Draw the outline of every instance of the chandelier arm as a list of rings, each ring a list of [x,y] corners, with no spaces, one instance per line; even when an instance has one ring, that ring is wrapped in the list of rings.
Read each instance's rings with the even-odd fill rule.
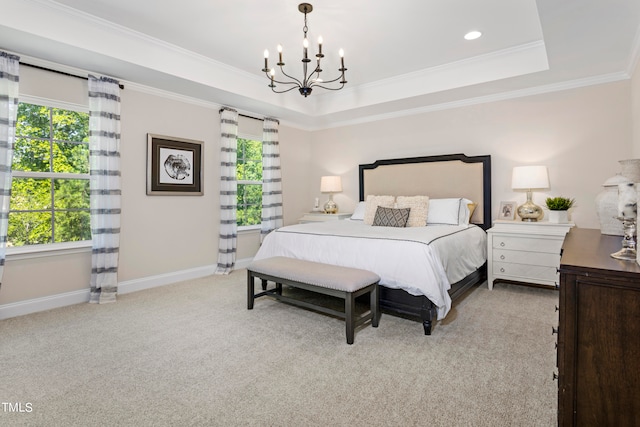
[[[297,88],[299,87],[297,86],[293,86],[295,87],[292,87],[286,90],[280,91],[276,91],[273,87],[272,90],[273,92],[278,93],[285,93]],[[292,84],[294,83],[289,83]]]
[[[342,83],[340,87],[334,88],[327,87],[318,84],[314,86],[316,86],[320,88],[322,88],[327,90],[331,90],[335,91],[340,90],[343,88],[345,83]]]
[[[302,82],[296,78],[287,74],[284,70],[283,66],[280,66],[281,71],[283,75],[295,81],[298,86],[303,86],[303,82]],[[292,82],[288,82],[288,85],[289,84],[295,84]],[[287,82],[278,82],[281,83],[287,83]]]
[[[296,87],[300,87],[300,83],[297,81],[294,82],[290,81],[280,81],[275,79],[271,79],[271,77],[269,73],[265,73],[265,74],[269,81],[273,82],[274,83],[290,85],[296,85]],[[291,77],[292,79],[296,80],[295,78]]]
[[[332,83],[345,78],[344,73],[342,74],[336,78],[331,80],[321,82],[321,83],[326,84]],[[320,87],[322,87],[319,83],[315,83],[314,81],[313,85]],[[344,87],[344,84],[343,85]]]
[[[274,83],[289,85],[294,85],[297,87],[299,87],[300,86],[298,82],[288,81],[281,81],[273,79],[272,81],[270,77],[268,77],[269,79],[269,81],[271,81]]]

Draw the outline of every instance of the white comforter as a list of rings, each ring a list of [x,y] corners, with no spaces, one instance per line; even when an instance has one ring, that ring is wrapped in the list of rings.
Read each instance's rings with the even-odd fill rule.
[[[478,226],[435,226],[402,228],[369,226],[360,221],[347,220],[310,223],[283,227],[271,233],[266,237],[254,259],[256,260],[275,256],[283,256],[374,271],[381,277],[380,284],[390,288],[400,288],[413,295],[424,295],[438,307],[438,319],[444,318],[451,307],[451,300],[448,293],[451,284],[460,280],[483,265],[486,260],[486,233]]]

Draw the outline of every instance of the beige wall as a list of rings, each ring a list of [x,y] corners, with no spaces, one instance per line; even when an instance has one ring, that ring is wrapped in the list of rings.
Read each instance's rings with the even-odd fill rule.
[[[514,166],[526,164],[542,164],[548,166],[551,188],[546,192],[534,193],[534,201],[542,205],[547,195],[561,195],[576,198],[577,206],[573,211],[573,220],[581,227],[599,228],[594,201],[603,181],[618,172],[618,160],[628,158],[631,154],[630,81],[619,82],[440,111],[405,117],[314,132],[312,138],[313,178],[309,193],[321,197],[318,190],[320,176],[324,174],[339,174],[343,176],[344,192],[334,197],[343,211],[352,210],[358,198],[358,164],[372,162],[379,159],[457,153],[492,156],[492,178],[493,214],[495,219],[500,201],[524,202],[525,194],[510,190],[511,172]]]
[[[129,88],[125,88],[121,93],[121,136],[122,202],[119,282],[129,282],[187,270],[211,267],[217,263],[219,207],[219,123],[218,106],[195,105]],[[0,305],[88,289],[91,269],[90,248],[72,254],[41,257],[8,256],[0,293]],[[204,196],[146,196],[146,182],[147,132],[204,141]],[[284,198],[286,204],[284,214],[286,223],[295,222],[307,208],[300,200],[307,187],[307,173],[310,149],[308,132],[281,125],[280,130]],[[21,71],[21,96],[29,95],[75,105],[87,105],[87,83],[83,80],[24,67]],[[252,231],[239,234],[237,260],[251,259],[259,245],[259,231]]]
[[[214,172],[219,164],[218,142],[219,127],[217,110],[193,105],[178,103],[172,100],[125,89],[122,93],[121,122],[122,204],[119,282],[212,264],[217,258],[217,241],[219,217],[217,208],[219,187]],[[146,184],[147,133],[204,141],[203,151],[204,163],[203,196],[146,196]]]
[[[640,155],[638,120],[633,120],[639,110],[640,84],[637,77],[632,80],[563,91],[312,132],[281,123],[280,134],[285,224],[291,224],[312,207],[316,196],[324,203],[326,196],[319,193],[320,176],[337,173],[343,177],[343,192],[335,197],[343,212],[353,210],[358,197],[358,164],[372,162],[379,159],[451,153],[492,156],[493,204],[494,216],[501,200],[524,201],[524,194],[513,192],[509,186],[512,166],[531,163],[546,164],[549,169],[551,188],[545,193],[535,193],[536,202],[542,203],[546,195],[563,195],[576,198],[578,205],[572,215],[579,227],[598,227],[594,201],[603,181],[619,171],[618,160]],[[188,103],[127,88],[122,93],[122,225],[119,282],[128,282],[181,271],[213,266],[217,259],[218,231],[218,107]],[[32,258],[7,257],[0,297],[1,305],[88,289],[91,254],[86,250],[74,254]],[[204,141],[204,197],[146,196],[146,133],[155,133]],[[21,93],[78,104],[86,104],[86,81],[23,67],[21,78]],[[259,246],[258,232],[240,233],[238,241],[238,260],[251,258]]]

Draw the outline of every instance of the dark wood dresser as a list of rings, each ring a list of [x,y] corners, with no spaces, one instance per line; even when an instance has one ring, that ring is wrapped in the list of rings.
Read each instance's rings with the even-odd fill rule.
[[[616,260],[609,255],[621,248],[621,237],[601,235],[599,230],[574,228],[568,234],[564,243],[560,264],[560,281],[558,347],[558,425],[563,426],[640,426],[640,267],[636,262]]]

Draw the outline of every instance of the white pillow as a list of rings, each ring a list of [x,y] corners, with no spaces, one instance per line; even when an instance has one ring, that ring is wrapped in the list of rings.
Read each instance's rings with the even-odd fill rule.
[[[427,220],[427,225],[459,225],[462,208],[461,205],[462,198],[447,198],[443,199],[430,199]],[[467,209],[467,217],[468,215],[468,207]]]
[[[468,225],[470,221],[470,215],[469,204],[474,203],[471,200],[464,198],[461,199],[459,214],[458,223],[460,225]]]
[[[390,196],[384,195],[380,196],[372,195],[368,195],[366,199],[366,205],[364,219],[364,223],[372,226],[378,206],[392,208],[394,204],[395,198],[394,196]]]
[[[423,227],[427,225],[427,220],[429,204],[429,196],[398,196],[396,199],[397,208],[410,208],[409,217],[405,227]]]
[[[364,220],[364,217],[366,209],[366,202],[362,201],[364,202],[359,202],[350,219],[353,220]]]

